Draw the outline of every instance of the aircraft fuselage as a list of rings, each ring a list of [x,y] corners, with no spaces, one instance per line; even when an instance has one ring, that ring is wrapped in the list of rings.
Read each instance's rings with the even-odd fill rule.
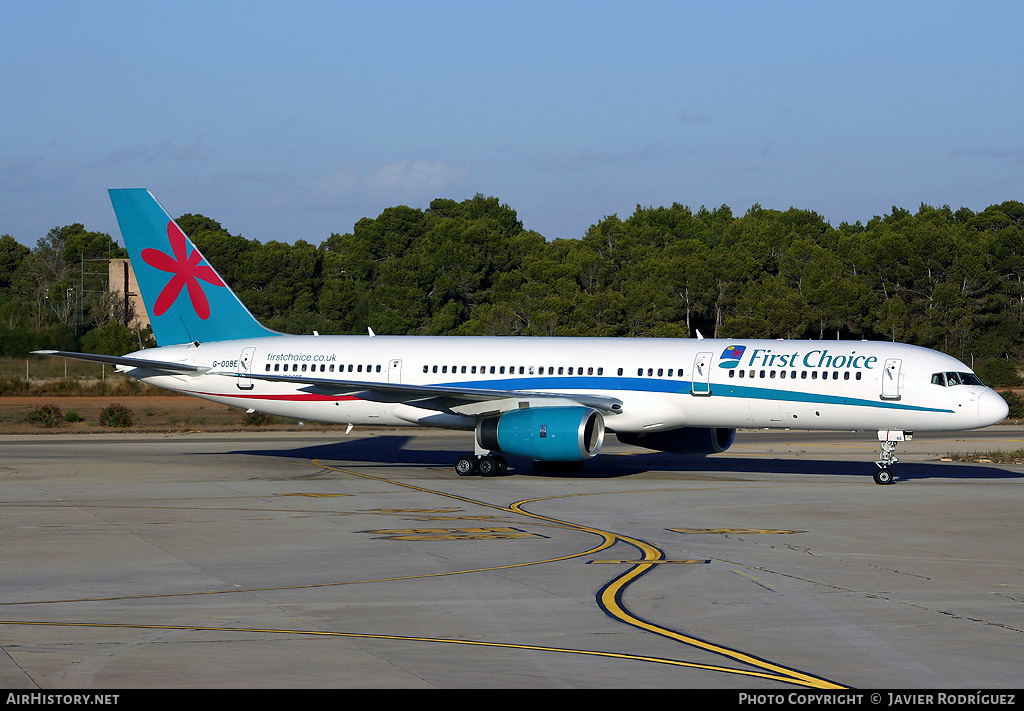
[[[529,406],[529,395],[485,403],[439,403],[387,402],[380,397],[328,392],[299,380],[308,379],[426,385],[535,392],[602,395],[621,400],[621,411],[606,414],[607,427],[619,432],[657,431],[681,427],[781,428],[834,430],[889,429],[948,431],[982,427],[1005,417],[1004,400],[980,382],[949,384],[945,373],[970,375],[970,369],[955,358],[924,348],[887,342],[762,340],[368,336],[282,336],[148,349],[129,356],[200,365],[211,369],[196,376],[132,373],[155,385],[243,408],[250,408],[276,415],[336,423],[391,425],[427,424],[442,411],[450,418],[434,422],[471,429],[479,415]],[[261,380],[264,375],[297,382]]]

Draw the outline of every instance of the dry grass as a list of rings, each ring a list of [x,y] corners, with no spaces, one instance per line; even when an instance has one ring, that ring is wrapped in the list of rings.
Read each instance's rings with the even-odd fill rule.
[[[0,434],[57,433],[83,433],[128,431],[133,432],[234,431],[336,429],[337,425],[310,423],[299,425],[298,421],[285,418],[275,418],[275,424],[259,427],[242,425],[244,410],[191,397],[146,395],[140,396],[61,397],[57,396],[26,397],[0,396]],[[126,430],[99,426],[98,420],[101,410],[114,402],[130,408],[134,415],[134,424]],[[55,405],[66,418],[72,412],[82,419],[76,422],[63,421],[54,427],[46,427],[26,421],[26,417],[37,408],[44,405]]]
[[[946,459],[954,461],[977,463],[1018,464],[1024,464],[1024,449],[1020,449],[1010,452],[999,451],[964,453],[948,453]]]

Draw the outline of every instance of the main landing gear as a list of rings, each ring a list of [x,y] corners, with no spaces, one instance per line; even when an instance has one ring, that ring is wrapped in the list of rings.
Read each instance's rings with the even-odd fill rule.
[[[508,468],[507,461],[500,455],[489,454],[485,455],[461,456],[456,463],[455,470],[461,476],[471,476],[475,475],[488,476],[500,476],[506,474]]]
[[[900,461],[894,454],[898,442],[913,440],[913,431],[878,430],[878,438],[881,443],[881,452],[879,460],[876,464],[878,469],[873,476],[875,483],[881,485],[887,485],[894,483],[894,477],[890,468]]]

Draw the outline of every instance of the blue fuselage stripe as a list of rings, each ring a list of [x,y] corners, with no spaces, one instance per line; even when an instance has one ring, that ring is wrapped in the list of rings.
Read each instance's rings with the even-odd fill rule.
[[[628,392],[663,393],[686,395],[691,393],[692,384],[690,380],[674,379],[639,378],[620,376],[533,376],[451,382],[435,382],[433,385],[472,388],[506,390],[545,391],[585,391],[590,393],[616,391]],[[848,396],[720,383],[711,383],[711,397],[724,397],[819,404],[849,405],[894,410],[952,413],[951,409],[908,405],[892,401],[874,400]],[[701,386],[708,387],[702,381]]]

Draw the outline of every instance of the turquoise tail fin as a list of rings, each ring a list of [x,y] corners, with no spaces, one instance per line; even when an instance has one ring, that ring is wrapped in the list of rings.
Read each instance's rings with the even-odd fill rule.
[[[206,342],[281,335],[266,328],[257,321],[147,189],[110,189],[109,194],[140,290],[142,298],[150,317],[155,338],[159,346],[194,342]]]

